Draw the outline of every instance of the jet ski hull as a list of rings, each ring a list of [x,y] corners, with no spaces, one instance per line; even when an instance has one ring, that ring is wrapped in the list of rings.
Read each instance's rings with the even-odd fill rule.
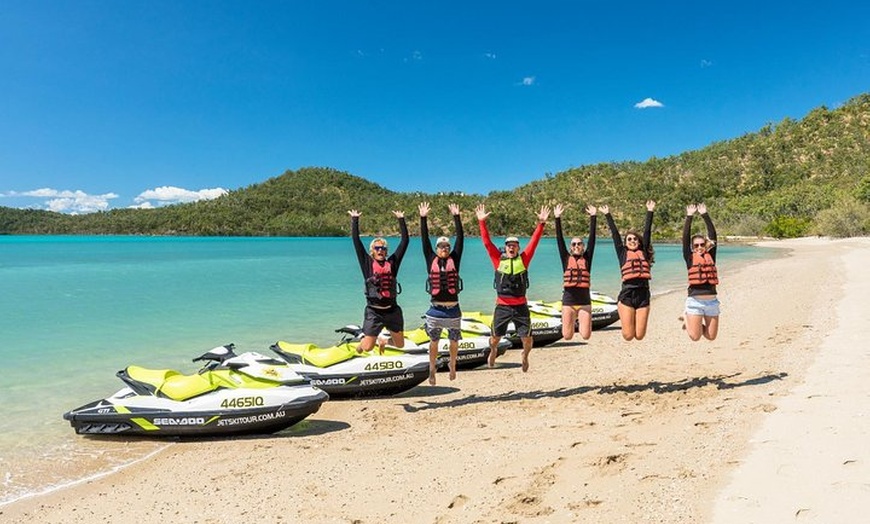
[[[268,434],[288,428],[316,412],[329,397],[325,391],[309,386],[292,386],[253,390],[235,389],[223,390],[183,401],[178,401],[147,395],[139,395],[129,388],[124,388],[111,397],[93,402],[63,414],[78,435],[113,435],[159,437],[205,437],[250,434]]]
[[[490,342],[489,329],[486,327],[486,335],[481,335],[480,331],[473,333],[462,331],[462,339],[458,340],[457,363],[457,370],[464,370],[476,368],[486,364],[490,350]],[[424,328],[405,333],[405,347],[401,350],[407,353],[428,355],[430,339]],[[449,350],[450,342],[444,332],[438,342],[438,354],[436,365],[437,371],[447,371],[449,367]],[[503,338],[498,342],[497,351],[500,357],[511,345],[509,341]]]
[[[339,347],[353,356],[344,355],[342,360],[326,365],[314,365],[312,361],[296,352],[300,346],[279,341],[270,348],[286,361],[291,370],[309,380],[311,384],[327,392],[332,399],[341,399],[396,395],[417,386],[428,378],[428,356],[421,354],[413,354],[389,348],[381,356],[377,349],[361,354],[356,353],[354,344]]]
[[[598,330],[606,327],[619,320],[617,301],[609,296],[593,291],[591,295],[591,326],[593,330]],[[561,301],[552,302],[530,301],[529,305],[531,310],[533,326],[534,328],[536,318],[547,318],[558,319],[561,323],[562,307]],[[552,330],[549,326],[541,330],[541,339],[554,338],[553,343],[561,337],[561,324],[558,330]],[[579,325],[575,323],[575,330]]]
[[[619,320],[618,308],[615,302],[593,301],[592,306],[592,330],[598,330],[607,327]]]
[[[331,399],[342,399],[389,396],[404,392],[420,384],[428,378],[428,367],[424,370],[406,370],[400,374],[370,374],[363,376],[357,374],[309,373],[299,370],[298,372],[309,379],[311,383],[329,393]]]
[[[459,341],[460,349],[457,355],[457,360],[456,364],[457,370],[465,370],[477,368],[486,364],[490,351],[489,347],[484,348],[462,349],[462,340]],[[449,369],[449,348],[447,353],[440,353],[437,362],[437,369],[440,371],[445,371]],[[497,347],[497,356],[503,356],[510,344],[500,343]]]

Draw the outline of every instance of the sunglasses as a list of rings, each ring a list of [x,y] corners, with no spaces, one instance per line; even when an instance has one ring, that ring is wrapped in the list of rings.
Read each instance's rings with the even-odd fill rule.
[[[693,243],[693,248],[704,247],[707,245],[704,243]]]
[[[376,246],[372,248],[374,249],[373,250],[377,252],[387,251],[387,247],[383,246]]]
[[[450,245],[448,244],[440,244],[436,246],[439,249],[449,249],[450,247]]]
[[[638,238],[634,237],[628,237],[627,239],[626,237],[626,242],[638,242]]]
[[[583,242],[571,242],[571,246],[580,246],[584,245]]]

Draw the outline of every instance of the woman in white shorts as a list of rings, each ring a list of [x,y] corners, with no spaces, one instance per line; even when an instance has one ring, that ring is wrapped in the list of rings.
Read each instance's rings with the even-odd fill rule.
[[[692,341],[698,341],[702,337],[714,341],[718,333],[720,310],[717,296],[718,274],[716,266],[716,232],[704,204],[691,204],[686,207],[686,217],[682,234],[683,254],[688,270],[689,283],[684,315],[684,327]],[[691,226],[696,211],[706,224],[707,235],[691,234]]]

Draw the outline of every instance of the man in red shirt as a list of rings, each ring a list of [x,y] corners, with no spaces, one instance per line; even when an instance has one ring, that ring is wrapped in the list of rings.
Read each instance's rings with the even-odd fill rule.
[[[476,208],[482,240],[495,270],[494,286],[497,293],[496,306],[494,312],[488,364],[493,368],[497,355],[497,344],[507,331],[508,323],[513,322],[523,345],[522,368],[525,373],[529,369],[529,354],[532,348],[531,323],[526,294],[529,283],[528,269],[543,232],[544,225],[550,215],[550,207],[542,206],[538,215],[538,223],[527,247],[521,252],[518,238],[512,236],[506,237],[504,254],[493,244],[486,226],[486,219],[489,215],[482,203]]]

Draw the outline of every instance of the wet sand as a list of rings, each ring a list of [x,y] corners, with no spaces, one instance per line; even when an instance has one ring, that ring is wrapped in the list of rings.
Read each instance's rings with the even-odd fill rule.
[[[679,326],[684,294],[672,293],[653,300],[648,337],[642,342],[624,343],[617,328],[594,332],[588,344],[577,340],[533,350],[530,373],[521,373],[519,351],[509,351],[494,368],[461,372],[454,383],[439,373],[437,387],[424,385],[395,398],[327,403],[317,414],[295,428],[270,437],[174,443],[154,457],[111,475],[0,507],[1,522],[79,523],[157,521],[215,523],[247,521],[381,524],[387,522],[467,523],[656,522],[847,522],[858,514],[843,508],[848,499],[862,508],[869,499],[866,444],[868,382],[856,380],[868,361],[866,337],[870,329],[860,298],[867,295],[868,277],[860,269],[870,261],[870,239],[803,239],[767,244],[789,250],[789,255],[721,273],[722,318],[718,341],[692,343]]]

